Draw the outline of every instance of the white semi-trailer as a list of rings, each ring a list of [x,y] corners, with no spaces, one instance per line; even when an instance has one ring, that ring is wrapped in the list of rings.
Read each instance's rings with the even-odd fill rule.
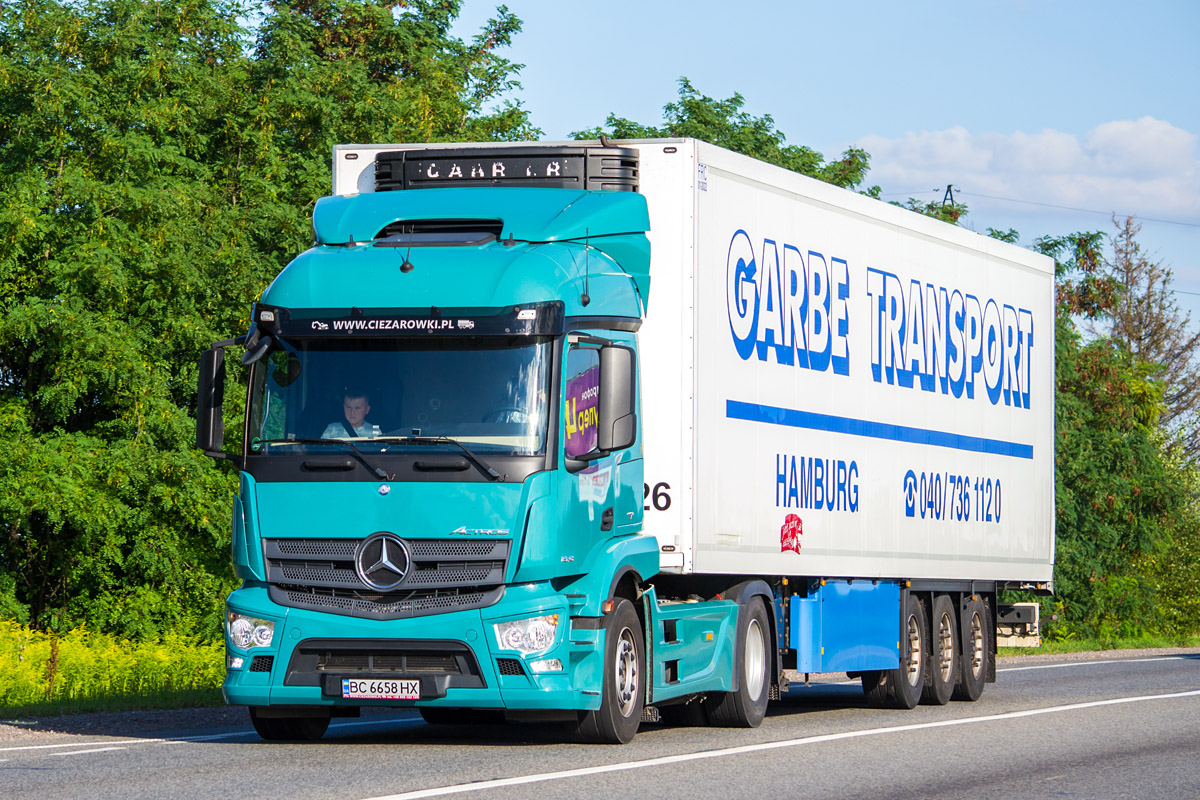
[[[334,148],[334,193],[314,210],[316,245],[283,271],[255,307],[244,343],[251,372],[244,442],[238,454],[220,454],[221,348],[202,361],[198,444],[218,457],[235,457],[244,475],[235,514],[234,561],[245,584],[228,598],[228,701],[246,705],[264,737],[319,736],[330,718],[369,705],[415,706],[431,721],[453,721],[490,708],[517,719],[566,719],[588,740],[628,742],[644,715],[697,724],[758,725],[770,698],[807,673],[850,672],[875,703],[902,706],[977,698],[993,675],[997,629],[1031,631],[1027,611],[998,604],[1005,588],[1050,589],[1054,552],[1053,405],[1053,263],[1044,257],[693,139],[588,144],[345,145]]]

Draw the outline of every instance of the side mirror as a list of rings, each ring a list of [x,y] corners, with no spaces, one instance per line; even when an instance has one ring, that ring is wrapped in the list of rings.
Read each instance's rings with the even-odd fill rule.
[[[223,458],[224,425],[222,416],[226,371],[224,350],[220,346],[205,351],[202,355],[199,366],[196,442],[197,447],[212,457]]]
[[[599,397],[597,446],[600,451],[609,452],[625,449],[633,445],[637,437],[635,352],[632,348],[618,345],[605,345],[600,350],[600,392]]]

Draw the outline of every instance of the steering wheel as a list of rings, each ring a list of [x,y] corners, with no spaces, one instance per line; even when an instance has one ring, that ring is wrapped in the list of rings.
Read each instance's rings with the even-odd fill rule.
[[[488,423],[506,423],[527,424],[529,421],[529,413],[525,410],[521,408],[513,406],[504,406],[490,410],[483,416],[482,421]]]

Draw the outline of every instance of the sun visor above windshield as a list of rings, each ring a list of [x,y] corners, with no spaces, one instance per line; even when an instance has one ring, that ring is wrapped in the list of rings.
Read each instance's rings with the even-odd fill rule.
[[[291,309],[263,304],[255,305],[252,321],[265,333],[280,337],[347,336],[555,336],[564,331],[564,304],[560,301],[530,303],[500,309],[429,308],[411,309]]]

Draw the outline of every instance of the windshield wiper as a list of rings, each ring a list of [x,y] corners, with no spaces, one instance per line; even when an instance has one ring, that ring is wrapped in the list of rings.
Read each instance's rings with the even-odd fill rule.
[[[447,436],[427,437],[409,436],[411,437],[377,437],[371,441],[402,445],[425,445],[448,444],[459,448],[468,458],[474,464],[494,481],[502,479],[502,475],[466,446],[456,439]]]
[[[343,445],[349,448],[363,465],[380,477],[386,480],[394,480],[395,475],[391,475],[370,462],[362,452],[351,442],[347,440],[332,438],[296,438],[294,439],[257,439],[251,443],[264,444],[272,444],[276,443],[289,444]],[[379,441],[377,438],[370,441]]]

